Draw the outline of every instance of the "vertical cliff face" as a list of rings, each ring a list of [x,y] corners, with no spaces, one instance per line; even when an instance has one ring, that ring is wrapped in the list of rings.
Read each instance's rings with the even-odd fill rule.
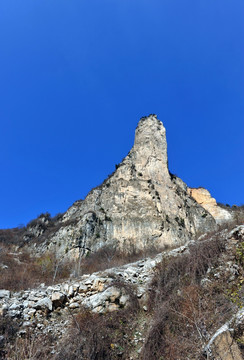
[[[63,222],[71,221],[76,224],[62,227],[52,238],[51,244],[59,244],[59,251],[69,250],[78,244],[83,247],[88,247],[94,251],[105,244],[112,244],[125,251],[130,251],[134,249],[143,249],[154,246],[160,248],[166,246],[175,246],[183,243],[196,234],[214,229],[216,225],[215,221],[208,211],[199,205],[187,192],[187,186],[178,178],[169,174],[168,167],[166,132],[162,123],[154,114],[141,119],[136,130],[134,146],[112,175],[100,186],[90,192],[84,201],[79,201],[69,208],[63,218]]]

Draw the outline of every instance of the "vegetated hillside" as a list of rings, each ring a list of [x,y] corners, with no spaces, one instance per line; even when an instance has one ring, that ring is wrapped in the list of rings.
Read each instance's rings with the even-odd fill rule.
[[[244,301],[243,293],[244,273],[244,225],[231,224],[223,229],[173,250],[166,250],[161,254],[148,260],[144,258],[134,263],[89,275],[85,275],[61,284],[8,294],[0,293],[1,324],[0,333],[2,358],[11,359],[109,359],[204,359],[242,359],[244,355],[242,308]],[[225,324],[224,330],[216,333]]]
[[[6,289],[14,291],[23,290],[36,287],[42,283],[49,285],[59,282],[70,277],[75,277],[80,275],[110,268],[132,262],[136,260],[157,254],[159,250],[153,246],[139,251],[135,249],[129,253],[121,251],[112,245],[106,245],[95,252],[86,253],[86,256],[82,258],[71,258],[67,256],[61,257],[53,250],[42,253],[35,252],[35,248],[26,246],[25,236],[28,234],[28,244],[47,242],[49,241],[50,234],[52,234],[64,224],[59,221],[62,217],[61,215],[51,218],[50,214],[46,213],[33,220],[25,227],[13,229],[0,230],[0,289]],[[232,220],[227,224],[242,224],[244,221],[244,207],[233,206],[232,208],[219,204],[223,208],[227,209],[232,215]],[[38,237],[33,237],[33,243],[29,238],[29,234],[34,231],[40,233]],[[227,225],[219,225],[220,228]],[[64,226],[67,226],[65,221]]]

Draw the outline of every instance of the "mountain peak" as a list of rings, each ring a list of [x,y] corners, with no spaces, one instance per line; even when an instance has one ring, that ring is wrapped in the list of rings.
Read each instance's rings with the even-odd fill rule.
[[[166,132],[165,128],[160,120],[158,120],[156,115],[148,115],[150,116],[141,118],[136,129],[134,145],[129,155],[134,159],[135,165],[139,166],[141,172],[145,172],[152,177],[152,174],[159,173],[163,176],[169,177],[168,168],[167,145],[166,136]]]
[[[91,191],[84,201],[75,203],[64,215],[63,221],[75,221],[75,225],[67,231],[62,230],[54,236],[54,243],[61,243],[63,248],[70,249],[78,238],[83,248],[90,248],[93,252],[105,245],[111,245],[123,251],[141,250],[153,247],[161,249],[167,246],[174,246],[185,243],[189,238],[204,231],[215,229],[216,223],[213,217],[188,194],[186,185],[181,179],[169,176],[168,165],[166,132],[162,122],[158,120],[156,115],[150,115],[140,119],[135,132],[135,142],[129,153],[117,167],[115,172],[105,180],[103,184]]]
[[[147,117],[142,117],[140,120],[136,129],[134,147],[141,146],[149,146],[152,151],[155,145],[156,146],[160,149],[165,151],[166,150],[167,152],[167,148],[165,149],[162,147],[165,146],[166,140],[166,132],[165,128],[160,120],[158,120],[156,115],[150,115]]]

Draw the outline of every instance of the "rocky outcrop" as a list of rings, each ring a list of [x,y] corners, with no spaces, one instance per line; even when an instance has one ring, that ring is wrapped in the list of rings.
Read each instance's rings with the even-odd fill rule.
[[[218,206],[216,201],[211,195],[209,191],[201,187],[197,188],[188,188],[188,194],[192,197],[205,209],[213,216],[217,223],[223,223],[227,221],[230,221],[232,218],[231,212],[228,211]]]
[[[143,250],[149,247],[154,247],[161,249],[167,246],[174,247],[183,244],[192,236],[215,229],[216,225],[214,218],[188,194],[186,184],[180,179],[170,174],[168,168],[166,133],[162,123],[154,114],[141,119],[136,130],[134,146],[112,175],[106,179],[102,185],[94,189],[89,193],[84,201],[76,201],[62,217],[63,224],[57,232],[50,237],[49,247],[62,254],[78,255],[82,248],[82,254],[88,251],[95,251],[104,245],[111,245],[123,251]]]

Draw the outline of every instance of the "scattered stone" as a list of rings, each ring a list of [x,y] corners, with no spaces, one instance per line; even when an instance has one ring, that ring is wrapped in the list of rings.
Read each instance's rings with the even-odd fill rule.
[[[84,284],[79,284],[79,287],[78,292],[81,293],[86,293],[88,290],[87,286]]]
[[[35,309],[31,309],[28,311],[28,315],[31,317],[33,317],[35,315],[36,311]]]
[[[1,291],[0,289],[0,299],[3,298],[10,298],[10,292],[11,291],[7,290],[2,289]]]
[[[107,311],[110,312],[117,311],[119,309],[119,305],[115,304],[116,303],[112,303],[108,305],[105,310],[107,313]]]
[[[70,304],[69,307],[71,309],[75,309],[80,307],[80,304],[76,302],[74,302]]]
[[[9,308],[9,310],[19,310],[21,307],[21,305],[16,303],[13,303]]]
[[[122,295],[119,300],[120,305],[123,307],[129,302],[129,298],[131,298],[127,295]]]
[[[41,310],[47,310],[52,311],[52,301],[47,297],[40,299],[33,307],[38,310],[40,309]]]
[[[55,292],[51,294],[53,295],[52,296],[51,298],[53,305],[54,308],[61,306],[62,306],[66,298],[65,294],[64,294],[60,292]]]
[[[74,290],[73,286],[69,286],[68,292],[68,296],[70,297],[74,296]]]
[[[29,327],[33,324],[29,321],[25,321],[24,323],[23,321],[22,327]]]

